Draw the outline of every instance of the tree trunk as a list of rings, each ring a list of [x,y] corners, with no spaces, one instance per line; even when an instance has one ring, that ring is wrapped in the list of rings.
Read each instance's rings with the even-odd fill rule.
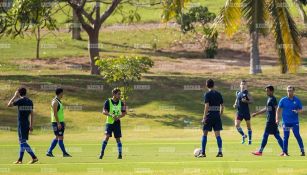
[[[297,7],[297,9],[305,25],[306,23],[307,25],[307,17],[302,4],[300,1],[301,0],[293,0],[293,2]]]
[[[41,41],[40,34],[40,26],[38,26],[37,30],[36,43],[37,41],[36,46],[36,59],[39,59],[40,55],[40,39]]]
[[[250,34],[250,40],[251,44],[250,49],[250,74],[255,74],[260,73],[262,72],[260,63],[259,52],[259,38],[258,33],[259,32],[255,31],[251,33]]]
[[[99,57],[99,31],[93,31],[89,33],[89,40],[88,47],[90,58],[91,70],[91,74],[94,75],[99,75],[100,73],[100,71],[97,65],[95,65],[96,57]]]
[[[76,10],[73,9],[72,25],[71,27],[72,33],[72,39],[78,40],[82,40],[81,35],[81,28],[78,18],[76,14]]]

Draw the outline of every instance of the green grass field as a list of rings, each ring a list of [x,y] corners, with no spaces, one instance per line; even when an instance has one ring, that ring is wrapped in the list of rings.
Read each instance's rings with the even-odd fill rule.
[[[180,44],[194,45],[193,34],[182,35],[178,28],[170,27],[137,29],[130,26],[121,28],[113,25],[120,23],[121,17],[116,13],[104,24],[111,27],[102,30],[99,37],[101,46],[100,55],[104,57],[123,55],[138,55],[149,56],[157,64],[137,82],[128,102],[128,115],[122,119],[123,139],[123,160],[117,160],[117,150],[114,138],[110,139],[103,161],[98,159],[104,132],[105,117],[101,113],[104,101],[109,97],[114,84],[109,84],[100,76],[89,75],[87,43],[87,35],[82,31],[82,41],[74,41],[69,38],[71,34],[63,31],[48,35],[41,42],[47,47],[41,48],[41,60],[35,59],[35,41],[34,36],[13,39],[6,37],[0,39],[0,163],[0,174],[110,174],[114,175],[149,174],[166,175],[177,174],[204,174],[208,175],[225,174],[307,174],[307,158],[299,156],[300,152],[293,134],[290,135],[289,146],[290,157],[282,157],[278,156],[281,151],[274,137],[270,136],[269,141],[262,157],[254,157],[251,152],[257,150],[260,144],[265,124],[265,116],[262,115],[252,119],[253,145],[242,145],[240,136],[234,127],[235,111],[232,107],[240,79],[247,79],[249,88],[256,102],[250,106],[252,112],[263,107],[266,101],[264,86],[271,84],[275,86],[277,99],[285,96],[285,88],[289,83],[297,87],[296,92],[305,107],[307,103],[307,59],[306,44],[302,46],[303,66],[297,74],[280,74],[277,64],[265,64],[265,57],[261,57],[264,73],[252,76],[248,74],[249,68],[245,63],[249,56],[246,51],[237,51],[230,47],[239,39],[244,40],[244,31],[239,32],[238,37],[231,40],[229,46],[222,45],[219,49],[220,55],[215,59],[205,59],[201,50],[178,49]],[[202,133],[200,124],[203,113],[203,105],[204,81],[209,78],[213,78],[219,91],[224,95],[225,111],[222,117],[223,125],[222,137],[224,158],[216,158],[217,149],[216,140],[212,132],[208,138],[207,157],[199,160],[193,156],[194,149],[200,147]],[[35,117],[34,131],[30,136],[29,142],[39,158],[39,163],[28,166],[29,156],[25,154],[23,166],[11,164],[18,158],[19,147],[16,128],[17,122],[16,109],[5,107],[17,88],[23,84],[29,91],[29,97],[34,101]],[[73,158],[63,158],[59,146],[54,150],[55,158],[46,157],[45,154],[54,135],[50,125],[50,103],[54,95],[53,89],[58,85],[65,89],[64,99],[66,124],[65,146]],[[161,8],[139,7],[142,18],[138,25],[153,23],[159,26]],[[219,8],[223,6],[224,0],[199,2],[214,12],[218,12]],[[307,114],[305,110],[300,119],[301,133],[306,145],[307,133]],[[64,29],[68,18],[59,13],[56,17]],[[298,22],[300,20],[294,6],[290,6]],[[278,59],[271,55],[272,63]],[[242,122],[242,126],[246,132],[246,125]],[[127,5],[126,10],[135,8]],[[262,56],[267,50],[260,50]],[[263,42],[268,38],[261,38]],[[207,68],[200,67],[207,64]],[[202,69],[209,69],[205,73]],[[221,62],[225,65],[219,67]],[[156,44],[156,49],[152,48]],[[198,1],[193,2],[197,5]]]

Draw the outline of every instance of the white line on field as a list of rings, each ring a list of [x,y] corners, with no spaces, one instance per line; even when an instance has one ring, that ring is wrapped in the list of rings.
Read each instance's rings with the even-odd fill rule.
[[[126,146],[133,145],[196,145],[194,144],[199,145],[200,143],[200,142],[182,143],[167,142],[161,143],[128,143],[123,142],[123,144],[128,145]],[[69,143],[65,143],[65,144],[73,146],[79,146],[77,145],[84,146],[92,146],[90,145],[94,146],[101,145],[101,143],[83,144],[79,144],[81,143],[76,144],[72,143],[72,144]],[[13,147],[20,146],[17,143],[16,144],[12,144],[4,145],[6,144],[1,144],[0,147]],[[39,144],[31,144],[32,148],[34,146],[51,146],[48,144],[43,144],[45,145]],[[241,145],[241,143],[239,142],[225,142],[223,143],[230,144],[237,144]],[[207,143],[207,145],[216,145],[216,143],[212,143]],[[262,142],[253,142],[254,144],[258,144]],[[111,143],[107,145],[116,145],[115,143]],[[272,143],[276,143],[274,142],[272,141]],[[271,143],[269,142],[268,142],[269,144]],[[29,143],[31,143],[30,141]],[[249,146],[248,144],[247,146]]]
[[[211,163],[255,163],[278,162],[307,162],[307,160],[282,160],[278,159],[270,160],[257,160],[259,161],[251,160],[252,161],[244,160],[223,160],[211,161],[213,160],[207,161],[202,161],[206,159],[201,159],[203,160],[195,161],[177,161],[159,162],[152,161],[150,162],[99,162],[101,163],[95,162],[74,162],[60,163],[56,163],[52,164],[48,163],[44,164],[45,163],[29,164],[24,164],[21,166],[29,165],[27,166],[51,165],[91,165],[89,164],[96,165],[94,164],[101,165],[108,165],[127,164],[177,164],[196,163],[206,163],[204,164]],[[11,164],[0,164],[0,166],[8,166],[10,165],[15,166],[17,165]]]

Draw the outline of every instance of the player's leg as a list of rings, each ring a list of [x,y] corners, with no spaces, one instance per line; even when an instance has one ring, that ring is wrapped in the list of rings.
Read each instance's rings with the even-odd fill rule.
[[[21,164],[22,163],[25,150],[25,148],[22,143],[26,141],[22,139],[19,139],[19,143],[20,147],[19,156],[18,160],[13,163],[16,164]],[[18,133],[19,135],[19,132]]]
[[[222,126],[222,122],[219,118],[219,120],[216,120],[214,123],[213,127],[215,134],[217,142],[218,148],[218,153],[216,157],[223,157],[222,150],[222,139],[220,135],[220,131],[223,130]]]
[[[278,142],[278,143],[282,150],[283,150],[283,141],[281,137],[279,132],[278,132],[274,134],[275,137]]]
[[[63,154],[63,157],[71,157],[71,155],[67,153],[66,148],[65,150],[64,139],[65,124],[63,121],[63,123],[61,122],[62,129],[59,130],[58,138],[58,142]]]
[[[203,134],[201,142],[202,154],[199,156],[197,157],[206,157],[205,151],[206,153],[206,148],[207,140],[208,130],[205,130],[205,127],[203,130]]]
[[[21,143],[21,147],[23,147],[23,150],[27,151],[31,157],[32,159],[32,161],[28,162],[32,164],[38,161],[37,157],[36,156],[30,146],[27,142],[29,133],[29,128],[24,128],[26,129],[21,129],[22,138],[20,142]]]
[[[120,138],[116,138],[117,145],[118,151],[118,159],[122,159],[122,144]]]
[[[121,139],[120,139],[122,136],[121,132],[121,128],[120,121],[119,121],[115,123],[114,126],[114,136],[116,139],[118,151],[118,159],[122,159],[122,146]]]
[[[304,146],[303,141],[300,134],[299,129],[299,125],[297,124],[293,126],[292,130],[295,137],[299,145],[301,152],[301,156],[305,156]]]
[[[99,159],[102,159],[104,155],[104,152],[108,143],[110,137],[112,137],[113,128],[113,124],[106,124],[105,129],[105,137],[102,143],[101,154],[100,152]]]
[[[52,152],[54,148],[55,148],[58,143],[59,137],[58,138],[59,132],[58,127],[56,122],[53,122],[52,124],[52,128],[54,132],[55,137],[52,141],[50,146],[46,154],[46,156],[50,157],[54,157],[53,153]]]
[[[283,142],[283,152],[282,156],[288,156],[288,141],[290,134],[290,127],[288,127],[285,123],[283,126],[284,137]]]
[[[222,139],[220,135],[220,131],[215,131],[216,140],[217,140],[218,149],[218,153],[216,157],[223,157],[222,150]]]
[[[253,152],[254,156],[255,155],[261,156],[264,149],[267,143],[269,135],[269,133],[265,132],[264,132],[260,148],[259,149],[257,152]]]
[[[58,138],[59,139],[57,135],[55,135],[55,137],[52,141],[50,146],[46,154],[46,155],[50,157],[54,157],[53,153],[52,152],[53,150],[56,146],[58,142]]]
[[[252,142],[252,132],[251,125],[251,121],[252,120],[248,119],[247,118],[246,123],[248,131],[248,140],[249,138],[248,142],[249,146]]]
[[[246,142],[245,141],[246,136],[243,131],[243,130],[240,125],[243,118],[239,116],[238,115],[235,121],[235,126],[238,132],[241,134],[242,138],[242,144]]]

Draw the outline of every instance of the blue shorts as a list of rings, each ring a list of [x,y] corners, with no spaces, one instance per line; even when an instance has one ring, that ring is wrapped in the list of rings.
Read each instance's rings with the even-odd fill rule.
[[[106,124],[105,133],[106,134],[110,136],[111,137],[112,137],[112,133],[114,133],[114,137],[117,138],[123,137],[122,136],[121,131],[121,127],[120,120],[116,121],[112,124],[108,124],[108,123]]]
[[[244,118],[245,121],[249,121],[251,118],[250,114],[238,114],[237,112],[237,116],[236,120],[238,120],[242,121]]]
[[[294,131],[295,129],[299,130],[299,123],[283,123],[282,126],[283,126],[283,130],[286,131],[290,131],[291,127]]]
[[[29,126],[18,126],[18,133],[19,141],[24,141],[28,140],[29,136]]]
[[[279,132],[278,125],[275,123],[271,123],[267,122],[266,124],[265,131],[266,133],[276,135],[274,134],[279,134]]]
[[[63,128],[59,129],[56,122],[52,122],[52,126],[55,136],[63,136],[64,135],[65,127],[65,123],[64,122],[60,122],[60,123],[62,127]]]
[[[205,122],[203,126],[203,130],[210,131],[212,131],[212,128],[214,131],[218,131],[223,130],[222,126],[222,122],[220,118],[207,118],[209,117],[205,118]]]

